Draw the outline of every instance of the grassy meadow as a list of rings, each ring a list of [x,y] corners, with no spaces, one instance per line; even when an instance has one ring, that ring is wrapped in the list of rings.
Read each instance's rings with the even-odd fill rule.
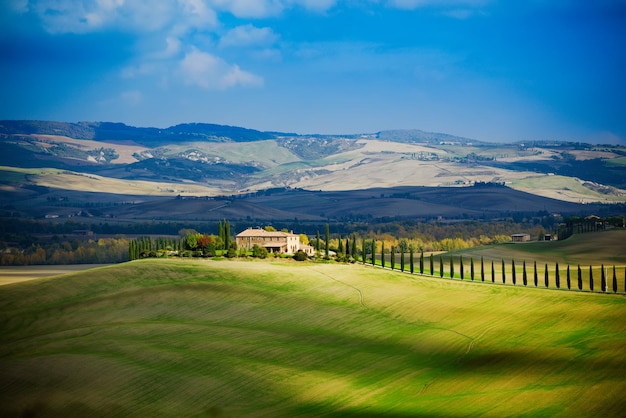
[[[403,274],[369,266],[285,261],[150,259],[2,286],[0,296],[0,416],[396,416],[622,416],[625,408],[626,372],[626,298],[620,296],[487,285]]]

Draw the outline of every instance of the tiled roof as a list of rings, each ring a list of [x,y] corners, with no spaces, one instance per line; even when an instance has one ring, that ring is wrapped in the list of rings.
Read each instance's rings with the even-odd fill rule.
[[[249,228],[237,234],[237,237],[287,237],[295,235],[293,234],[287,233],[279,231],[265,231],[264,229],[256,228]]]

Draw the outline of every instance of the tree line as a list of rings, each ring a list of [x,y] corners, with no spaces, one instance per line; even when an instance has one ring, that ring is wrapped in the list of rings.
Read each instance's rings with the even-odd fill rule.
[[[415,261],[415,250],[410,246],[407,253],[400,247],[391,247],[388,259],[384,241],[380,246],[380,252],[378,252],[378,244],[375,239],[368,242],[364,240],[361,244],[365,255],[359,260],[364,264],[369,264],[386,268],[442,278],[466,280],[504,284],[584,291],[611,293],[626,293],[626,267],[606,266],[582,266],[578,265],[574,268],[568,265],[563,269],[557,261],[552,269],[547,263],[538,267],[535,260],[530,266],[524,259],[521,265],[516,265],[514,258],[508,263],[501,259],[498,268],[493,260],[485,266],[484,256],[478,261],[472,257],[436,255],[432,252],[426,257],[423,251],[419,252],[417,265]],[[408,267],[404,266],[408,255]]]

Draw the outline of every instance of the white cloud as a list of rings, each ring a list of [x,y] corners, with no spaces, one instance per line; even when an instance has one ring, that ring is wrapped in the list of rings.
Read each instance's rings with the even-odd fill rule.
[[[184,79],[184,83],[190,85],[196,85],[203,88],[213,90],[222,90],[237,86],[246,86],[257,87],[263,85],[263,78],[240,69],[236,64],[230,65],[222,59],[211,54],[194,49],[186,55],[180,64],[180,71]]]
[[[123,102],[128,104],[132,106],[136,106],[140,104],[143,100],[143,96],[141,92],[136,90],[131,90],[133,91],[126,91],[121,93],[121,98]]]
[[[387,4],[392,7],[409,10],[413,10],[424,7],[444,8],[451,7],[462,7],[465,11],[469,8],[479,8],[485,6],[493,0],[388,0]]]
[[[284,10],[295,6],[299,6],[311,11],[319,12],[323,12],[328,10],[336,4],[337,0],[212,0],[214,5],[221,10],[227,11],[240,18],[262,18],[280,15]]]
[[[183,28],[181,29],[215,27],[217,23],[217,16],[214,10],[208,6],[204,0],[160,0],[156,1],[134,0],[29,0],[14,3],[14,9],[24,13],[29,12],[37,16],[41,21],[45,29],[52,33],[85,33],[97,31],[111,27],[128,32],[150,32],[172,27]]]
[[[272,30],[271,28],[266,27],[262,28],[258,28],[250,24],[247,25],[239,26],[227,32],[222,38],[219,45],[223,47],[232,46],[267,46],[271,45],[277,41],[278,37]]]

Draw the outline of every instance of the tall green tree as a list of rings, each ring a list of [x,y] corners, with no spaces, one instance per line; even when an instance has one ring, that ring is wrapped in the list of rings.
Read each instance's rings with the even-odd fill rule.
[[[607,290],[607,283],[604,266],[602,263],[601,268],[601,292],[606,292]]]
[[[618,289],[617,281],[616,268],[614,264],[613,266],[613,273],[612,288],[614,293],[617,293],[617,287]]]
[[[341,236],[339,236],[338,243],[338,256],[342,256],[344,253],[344,249],[342,240]]]
[[[484,264],[484,258],[485,257],[481,256],[481,266],[480,264],[481,272],[481,281],[483,282],[485,281]]]
[[[492,283],[495,283],[495,273],[494,262],[492,259],[491,264],[491,279]]]
[[[439,262],[439,270],[440,278],[443,278],[444,274],[444,262],[443,257],[444,256],[440,255]]]
[[[400,256],[401,254],[400,261],[400,269],[403,273],[405,269],[405,256],[404,247],[402,246],[400,246]]]
[[[534,263],[534,286],[537,287],[538,287],[538,279],[537,264],[535,260]]]
[[[528,281],[527,277],[527,273],[525,260],[523,260],[523,285],[526,286],[527,286]]]
[[[381,249],[381,265],[383,269],[385,266],[385,243],[383,239]]]
[[[454,277],[454,263],[453,256],[450,256],[449,262],[450,266],[450,278],[453,279]]]
[[[352,248],[351,254],[355,261],[357,260],[358,253],[357,252],[357,242],[356,235],[353,235]]]
[[[506,279],[505,264],[503,258],[501,262],[502,274],[502,283],[504,284],[506,283]]]
[[[515,263],[513,259],[512,262],[512,281],[513,285],[516,285],[516,272]]]
[[[590,264],[589,269],[589,283],[590,291],[592,291],[592,293],[594,289],[593,276],[592,266]]]
[[[431,253],[429,258],[430,264],[430,275],[433,276],[434,276],[434,256],[432,252]]]
[[[329,226],[327,223],[325,226],[325,257],[328,258],[330,249],[329,248],[329,239],[330,241],[329,232]]]
[[[227,250],[231,248],[231,236],[230,225],[229,221],[225,220],[224,221],[224,241],[225,249]]]
[[[410,245],[409,248],[409,255],[410,273],[413,274],[414,272],[414,249],[413,245]]]
[[[396,247],[392,246],[390,252],[390,260],[391,270],[394,270],[395,262],[395,248]]]
[[[320,243],[321,239],[319,230],[317,230],[316,237],[316,243],[315,248],[317,253],[318,252],[319,253],[321,249]]]
[[[221,220],[219,221],[218,222],[218,236],[222,244],[222,248],[220,249],[226,249],[224,248],[225,242],[224,225],[223,225]]]
[[[582,290],[583,284],[582,275],[582,271],[580,265],[578,265],[578,289],[581,290]]]
[[[546,289],[547,288],[549,287],[549,279],[548,266],[549,265],[545,264],[544,275],[544,280]]]
[[[424,272],[424,253],[422,250],[420,254],[419,264],[419,268],[420,274],[423,274]]]
[[[570,271],[570,267],[571,266],[567,265],[566,275],[567,285],[568,290],[572,289],[571,288],[571,280]]]
[[[460,276],[461,280],[464,280],[464,275],[465,273],[464,268],[463,257],[461,254],[460,259]]]
[[[556,262],[555,271],[555,281],[557,289],[560,289],[560,275],[558,262]]]
[[[472,256],[470,259],[470,275],[472,282],[474,279],[475,274],[474,267],[474,261]]]
[[[362,252],[362,263],[364,264],[366,263],[367,245],[365,238],[362,238],[361,242]]]
[[[371,253],[372,253],[371,257],[372,265],[375,265],[375,259],[376,245],[376,241],[373,239],[371,243]]]

